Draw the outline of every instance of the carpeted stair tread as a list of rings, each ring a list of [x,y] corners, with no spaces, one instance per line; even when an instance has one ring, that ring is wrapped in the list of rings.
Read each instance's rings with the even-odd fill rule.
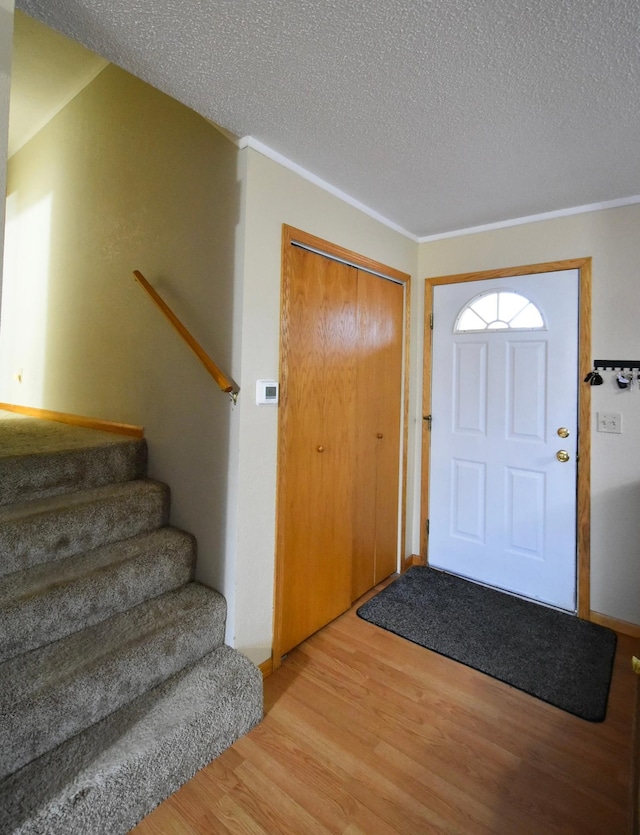
[[[28,570],[0,577],[0,662],[19,654],[51,642],[124,611],[148,599],[181,586],[193,578],[196,555],[195,540],[191,535],[171,527],[164,528],[143,534],[56,562],[37,565]]]
[[[102,719],[223,643],[227,603],[220,594],[197,583],[190,583],[178,590],[161,595],[134,608],[56,642],[0,663],[0,776],[4,777],[70,737]]]
[[[0,505],[26,501],[52,495],[140,478],[146,475],[147,455],[146,441],[121,435],[31,418],[12,416],[3,413],[0,422]]]
[[[243,656],[226,646],[222,646],[170,679],[0,782],[0,832],[15,835],[43,835],[48,832],[70,835],[123,835],[173,791],[262,719],[262,678],[258,670]]]
[[[45,562],[61,559],[167,525],[169,518],[170,491],[166,485],[147,479],[142,479],[12,505],[0,509],[0,575],[12,573]]]
[[[26,455],[65,451],[81,448],[113,445],[132,438],[121,434],[73,425],[68,423],[25,416],[0,409],[0,459]]]
[[[146,479],[147,442],[54,422],[21,417],[0,410],[0,833],[11,835],[122,835],[198,770],[262,719],[262,675],[246,658],[223,644],[227,606],[221,594],[192,581],[196,547],[194,538],[169,526],[169,487]]]

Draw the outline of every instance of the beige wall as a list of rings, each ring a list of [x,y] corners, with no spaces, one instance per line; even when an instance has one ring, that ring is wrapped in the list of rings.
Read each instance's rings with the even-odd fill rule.
[[[290,224],[416,276],[417,245],[251,149],[240,152],[201,117],[111,65],[11,159],[9,164],[6,275],[0,357],[0,400],[144,425],[150,451],[151,475],[167,481],[172,487],[172,522],[196,534],[199,543],[198,578],[224,592],[228,605],[227,639],[258,663],[270,657],[273,621],[277,408],[255,406],[255,380],[278,377],[281,237],[282,223]],[[130,277],[136,267],[147,275],[216,361],[238,381],[242,390],[237,407],[231,406]],[[416,469],[408,471],[410,493],[415,493]],[[416,406],[412,398],[411,439],[414,435]],[[413,550],[410,513],[407,551]]]
[[[242,384],[244,388],[240,411],[238,518],[241,522],[238,531],[236,575],[236,645],[256,661],[264,660],[270,656],[273,613],[277,417],[277,408],[255,405],[255,380],[262,378],[278,379],[282,223],[286,223],[415,276],[417,263],[417,246],[413,241],[383,225],[280,165],[251,149],[246,149],[247,179],[242,328]],[[411,439],[415,435],[416,403],[411,399]],[[409,472],[410,490],[415,490],[415,470],[412,465]],[[409,513],[409,527],[413,528],[413,519]]]
[[[11,78],[11,66],[12,44],[14,17],[14,0],[0,0],[0,194],[4,194],[6,185],[6,168],[5,163],[7,156],[9,109]],[[0,263],[3,247],[4,219],[4,202],[0,201]],[[0,309],[1,307],[2,279],[2,272],[0,268]]]
[[[421,278],[588,256],[593,258],[592,358],[640,360],[639,318],[640,300],[640,206],[634,206],[589,213],[421,244],[419,252],[419,273]],[[609,372],[602,387],[592,387],[592,457],[591,608],[595,611],[632,623],[640,624],[640,538],[637,519],[640,512],[640,391],[620,391]],[[610,435],[595,431],[596,412],[604,410],[622,412],[624,434]]]
[[[235,247],[241,239],[237,149],[212,126],[188,109],[112,65],[106,69],[8,162],[8,214],[0,357],[0,400],[144,425],[150,449],[150,474],[167,481],[172,489],[172,522],[196,534],[199,545],[198,577],[225,592],[233,591],[232,562],[226,558],[229,484],[233,485],[233,408],[132,278],[132,269],[140,269],[160,291],[211,356],[226,370],[232,365],[233,341]],[[23,383],[13,378],[22,369]]]
[[[255,380],[278,377],[282,223],[289,224],[412,275],[411,370],[406,554],[419,551],[422,324],[424,276],[592,255],[594,260],[593,354],[640,359],[635,312],[639,309],[640,207],[606,211],[418,245],[252,149],[239,150],[199,116],[112,66],[108,68],[10,161],[8,183],[8,236],[0,359],[0,400],[144,424],[151,452],[151,473],[171,483],[173,498],[172,522],[194,532],[199,540],[198,578],[222,590],[229,604],[227,640],[258,663],[269,658],[272,639],[277,441],[277,408],[255,406]],[[639,462],[640,392],[621,392],[609,383],[593,391],[593,408],[624,412],[623,436],[593,435],[592,606],[596,611],[640,624],[640,559],[634,519],[640,498]],[[147,274],[208,351],[242,386],[236,408],[223,397],[129,276],[135,267]],[[13,379],[21,368],[24,382]]]

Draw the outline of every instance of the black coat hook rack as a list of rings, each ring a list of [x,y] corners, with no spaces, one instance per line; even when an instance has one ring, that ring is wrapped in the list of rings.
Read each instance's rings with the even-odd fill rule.
[[[613,370],[640,369],[640,361],[597,359],[593,361],[593,369]]]

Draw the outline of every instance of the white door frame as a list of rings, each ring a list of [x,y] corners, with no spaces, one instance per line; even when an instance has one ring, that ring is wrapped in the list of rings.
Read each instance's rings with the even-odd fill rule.
[[[439,285],[536,274],[565,270],[578,270],[579,276],[578,415],[578,454],[576,524],[577,560],[577,615],[590,620],[590,449],[591,445],[590,386],[581,382],[592,367],[591,352],[591,257],[485,271],[429,278],[425,279],[425,327],[423,373],[422,489],[421,496],[421,554],[428,564],[428,542],[427,525],[429,502],[430,456],[430,438],[431,392],[432,362],[431,329],[433,309],[433,287]]]

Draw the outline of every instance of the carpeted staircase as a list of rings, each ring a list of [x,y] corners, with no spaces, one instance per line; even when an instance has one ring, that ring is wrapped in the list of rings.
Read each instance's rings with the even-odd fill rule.
[[[143,816],[262,719],[262,677],[246,658],[224,644],[226,605],[222,595],[193,581],[196,547],[193,537],[169,526],[169,488],[146,478],[146,443],[142,440],[0,412],[0,834],[37,835],[116,835],[129,831]]]

